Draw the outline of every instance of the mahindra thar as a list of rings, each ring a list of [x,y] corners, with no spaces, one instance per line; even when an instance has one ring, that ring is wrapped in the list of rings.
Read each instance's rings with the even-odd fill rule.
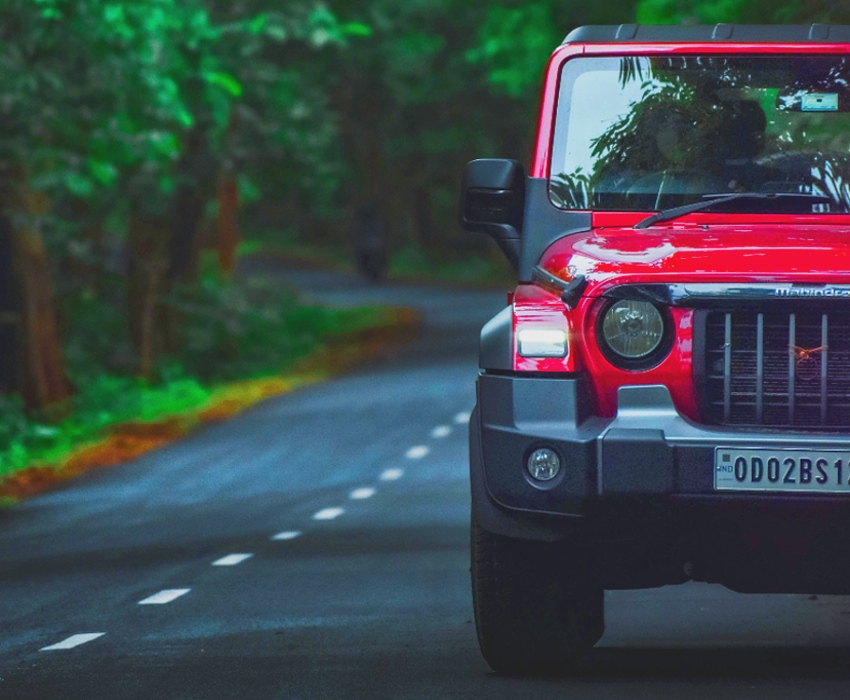
[[[850,222],[850,26],[719,26],[588,26],[573,31],[551,57],[545,76],[537,139],[528,176],[517,160],[482,159],[468,163],[461,193],[461,219],[465,229],[492,235],[516,270],[519,282],[506,307],[482,329],[476,407],[470,423],[472,585],[477,633],[484,657],[495,671],[516,674],[565,672],[599,640],[604,630],[603,590],[644,588],[695,581],[718,583],[738,592],[850,594]]]

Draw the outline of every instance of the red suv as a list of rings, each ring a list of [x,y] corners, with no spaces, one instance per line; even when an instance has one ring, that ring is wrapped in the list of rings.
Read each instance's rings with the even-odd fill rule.
[[[482,329],[476,411],[471,422],[472,578],[476,623],[482,652],[494,670],[510,673],[560,673],[598,641],[603,632],[603,590],[654,587],[693,580],[718,583],[740,592],[850,594],[850,247],[850,26],[650,26],[622,25],[577,28],[552,55],[546,74],[537,141],[529,178],[516,160],[476,160],[467,165],[460,209],[465,229],[491,234],[517,270],[519,282],[507,307]]]

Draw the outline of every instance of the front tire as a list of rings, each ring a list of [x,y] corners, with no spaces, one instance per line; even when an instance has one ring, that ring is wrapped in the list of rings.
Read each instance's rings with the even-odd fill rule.
[[[569,672],[601,637],[604,630],[603,589],[592,581],[581,561],[581,556],[561,544],[520,540],[493,534],[478,525],[473,516],[471,531],[472,591],[477,634],[482,654],[494,672],[512,675],[562,675]]]

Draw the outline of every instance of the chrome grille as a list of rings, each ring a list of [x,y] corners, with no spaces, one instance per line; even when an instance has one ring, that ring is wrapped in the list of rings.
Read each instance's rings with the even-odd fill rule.
[[[850,313],[814,310],[791,313],[751,311],[730,312],[708,311],[705,328],[703,414],[707,423],[717,425],[833,430],[850,429]]]

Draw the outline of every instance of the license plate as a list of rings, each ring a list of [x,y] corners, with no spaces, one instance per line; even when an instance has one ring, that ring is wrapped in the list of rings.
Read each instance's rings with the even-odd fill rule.
[[[833,450],[761,449],[716,448],[714,464],[714,484],[716,490],[824,493],[850,493],[850,451]]]

